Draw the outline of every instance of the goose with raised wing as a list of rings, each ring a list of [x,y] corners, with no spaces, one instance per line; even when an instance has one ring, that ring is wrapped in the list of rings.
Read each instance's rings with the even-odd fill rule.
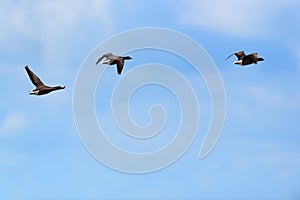
[[[102,64],[113,65],[115,65],[116,63],[117,69],[117,73],[120,75],[123,69],[124,65],[124,60],[128,60],[133,59],[129,56],[124,56],[126,57],[114,55],[111,53],[107,53],[103,55],[97,60],[96,65],[103,59],[105,58],[107,59],[103,61]]]
[[[39,78],[39,77],[32,72],[26,64],[25,69],[31,81],[31,82],[37,87],[28,93],[31,95],[42,95],[47,94],[53,91],[60,90],[65,88],[65,86],[59,86],[51,87],[44,84]]]
[[[259,57],[258,58],[258,53],[254,52],[256,53],[249,54],[247,55],[243,52],[245,51],[241,51],[234,53],[228,56],[225,60],[229,59],[230,57],[234,55],[236,56],[238,60],[234,61],[233,64],[239,65],[243,66],[253,64],[253,63],[256,64],[260,61],[264,61],[264,59]]]

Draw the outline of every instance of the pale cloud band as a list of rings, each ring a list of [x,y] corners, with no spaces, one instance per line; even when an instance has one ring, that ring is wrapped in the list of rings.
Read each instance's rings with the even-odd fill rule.
[[[0,135],[6,135],[18,132],[25,128],[27,122],[26,117],[24,114],[20,113],[12,113],[8,115],[7,115],[0,124]]]
[[[244,37],[273,37],[283,32],[276,21],[281,20],[282,10],[290,10],[295,6],[299,6],[299,2],[295,0],[288,0],[284,1],[278,0],[257,0],[251,1],[229,0],[216,0],[204,1],[191,0],[181,2],[182,8],[180,11],[180,19],[182,23],[189,25],[197,26],[206,29],[235,36]],[[294,20],[292,17],[288,20]]]

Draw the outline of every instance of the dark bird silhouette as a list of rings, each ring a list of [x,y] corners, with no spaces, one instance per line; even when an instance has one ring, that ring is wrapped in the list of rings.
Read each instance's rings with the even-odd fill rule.
[[[66,87],[62,86],[64,87],[60,86],[52,87],[44,85],[44,83],[31,71],[27,65],[26,64],[25,69],[31,81],[36,87],[36,88],[28,93],[31,95],[42,95],[47,94],[53,91],[63,89]]]
[[[97,60],[96,65],[104,58],[105,58],[107,59],[103,62],[101,63],[104,64],[112,65],[116,64],[117,68],[117,71],[119,75],[121,74],[124,64],[124,60],[128,60],[133,59],[129,56],[125,56],[125,57],[113,55],[112,53],[108,53],[103,55]]]
[[[253,63],[256,64],[259,62],[257,61],[264,61],[264,59],[263,58],[259,58],[257,53],[254,53],[246,55],[244,52],[245,51],[239,51],[241,52],[237,52],[230,55],[224,60],[226,60],[232,56],[234,55],[239,59],[236,61],[232,63],[235,64],[243,66],[253,64]]]

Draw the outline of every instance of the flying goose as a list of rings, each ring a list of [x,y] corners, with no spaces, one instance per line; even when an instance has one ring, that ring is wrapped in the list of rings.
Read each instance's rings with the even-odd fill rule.
[[[239,51],[241,52],[237,52],[230,55],[224,60],[226,60],[232,56],[235,55],[238,59],[238,60],[233,62],[233,64],[235,64],[243,66],[251,64],[257,64],[259,60],[260,61],[264,61],[264,59],[262,58],[258,58],[258,54],[256,53],[254,53],[246,55],[244,52],[245,51]]]
[[[102,64],[114,65],[115,63],[117,66],[117,71],[119,75],[121,74],[124,64],[124,60],[128,60],[133,59],[129,56],[125,56],[125,57],[113,55],[112,53],[107,53],[103,55],[97,60],[96,65],[104,58],[106,58],[106,59]]]
[[[31,81],[31,82],[37,87],[28,93],[31,95],[42,95],[47,94],[53,91],[63,89],[66,87],[62,86],[64,87],[60,86],[52,87],[44,85],[44,83],[31,71],[27,65],[26,64],[25,69]]]

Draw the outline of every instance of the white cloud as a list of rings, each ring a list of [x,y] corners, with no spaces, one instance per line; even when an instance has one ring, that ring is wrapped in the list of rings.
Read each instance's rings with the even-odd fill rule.
[[[288,146],[281,144],[269,144],[265,145],[268,146],[271,150],[263,155],[261,159],[262,163],[265,167],[272,168],[276,168],[276,178],[283,181],[286,181],[286,179],[290,178],[296,174],[300,164],[299,159],[299,153],[294,145],[294,144],[289,143]]]
[[[7,115],[2,121],[0,124],[0,135],[5,135],[18,132],[25,128],[26,124],[26,117],[24,114],[18,113],[14,113]]]
[[[270,85],[259,85],[261,86],[255,85],[257,86],[250,86],[245,90],[248,96],[252,99],[259,104],[264,106],[265,108],[282,109],[288,112],[295,109],[299,110],[300,108],[300,93],[296,92],[292,90],[288,86],[284,86],[287,88],[280,88],[283,86],[277,85],[278,86]]]
[[[199,26],[206,29],[237,36],[245,37],[250,36],[267,36],[276,34],[277,29],[281,29],[275,21],[280,18],[281,11],[287,10],[297,4],[297,1],[293,0],[282,1],[278,0],[273,1],[271,0],[255,0],[251,1],[229,0],[226,1],[220,0],[200,1],[194,0],[184,1],[183,8],[181,14],[181,19],[183,23]]]
[[[7,1],[1,6],[0,10],[2,20],[1,24],[5,25],[1,32],[2,40],[9,36],[13,31],[22,34],[22,35],[37,36],[42,33],[47,34],[47,30],[53,32],[62,29],[67,31],[66,27],[79,24],[87,20],[100,21],[104,31],[109,31],[112,27],[112,17],[110,13],[110,6],[109,1],[105,0],[98,1],[94,0],[85,1],[85,0],[69,0],[65,1],[25,1],[15,2]]]
[[[0,8],[0,22],[1,26],[0,39],[1,48],[11,52],[24,54],[23,51],[35,51],[31,53],[38,54],[36,57],[51,66],[60,63],[64,66],[69,59],[71,52],[78,51],[78,46],[83,45],[93,36],[101,37],[112,33],[113,29],[113,17],[109,0],[73,0],[67,0],[65,1],[5,1]]]

